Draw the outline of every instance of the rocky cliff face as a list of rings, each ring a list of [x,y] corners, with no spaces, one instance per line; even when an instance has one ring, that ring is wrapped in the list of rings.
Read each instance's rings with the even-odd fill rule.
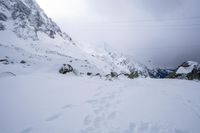
[[[97,47],[93,48],[90,47],[85,49],[77,43],[76,45],[68,35],[62,31],[58,25],[50,19],[38,5],[35,0],[0,0],[0,58],[4,59],[8,57],[14,60],[19,60],[19,58],[29,60],[37,60],[38,57],[44,58],[50,60],[55,60],[51,62],[57,64],[59,63],[71,65],[77,71],[90,75],[97,75],[101,74],[104,75],[108,74],[117,76],[124,75],[130,78],[142,77],[163,78],[168,74],[168,71],[164,69],[149,69],[144,65],[135,61],[132,61],[122,54],[120,54],[114,50],[109,45],[105,44],[101,47]],[[197,77],[193,75],[189,77]]]
[[[66,33],[62,32],[58,25],[49,18],[47,16],[34,0],[0,0],[0,30],[10,29],[14,32],[15,32],[18,37],[25,39],[30,38],[34,40],[38,40],[38,32],[42,32],[46,34],[51,38],[55,38],[55,35],[58,35],[65,39],[71,39]]]
[[[185,79],[192,80],[197,79],[195,80],[200,80],[200,64],[196,62],[192,61],[189,61],[182,63],[176,70],[168,75],[167,78],[174,78]]]
[[[149,69],[148,68],[149,75],[151,78],[155,78],[160,79],[161,78],[162,79],[167,77],[167,76],[173,71],[169,69],[156,67],[157,68]]]

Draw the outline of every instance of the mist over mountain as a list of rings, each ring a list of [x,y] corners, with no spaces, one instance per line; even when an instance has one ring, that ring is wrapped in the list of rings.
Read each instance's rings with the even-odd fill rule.
[[[71,0],[66,0],[52,1],[52,4],[48,4],[48,0],[38,0],[42,7],[64,30],[71,35],[72,35],[74,40],[82,42],[88,42],[94,45],[98,45],[106,42],[114,48],[126,54],[130,55],[132,59],[136,59],[145,64],[148,64],[149,60],[154,64],[159,66],[166,67],[175,68],[182,63],[189,60],[200,62],[200,56],[198,50],[200,47],[199,33],[200,13],[198,5],[200,4],[198,0],[167,0],[169,1],[161,0],[117,0],[119,1],[111,0],[110,1],[104,0],[101,1],[97,0],[90,0],[84,1],[78,0],[71,2]],[[50,9],[54,7],[59,7],[60,10],[56,11]],[[69,9],[69,11],[65,12],[65,9]]]
[[[178,66],[172,68],[168,68],[168,56],[158,49],[154,53],[148,52],[149,55],[154,55],[166,65],[161,66],[154,62],[153,57],[149,56],[149,60],[137,58],[124,50],[123,48],[127,48],[126,43],[121,44],[122,49],[110,42],[98,40],[106,40],[103,36],[96,36],[92,39],[100,38],[93,42],[77,41],[70,32],[63,27],[69,24],[62,25],[55,22],[42,10],[35,0],[0,0],[0,108],[0,132],[5,133],[199,133],[200,129],[199,125],[200,121],[200,63],[193,61],[187,61],[180,63],[183,58],[176,58]],[[83,4],[79,0],[70,3],[68,15],[75,16],[77,15],[72,7],[78,6],[82,10],[75,10],[81,12],[85,9],[79,4]],[[174,10],[178,8],[171,0],[168,2],[163,1],[166,5],[166,9],[159,9],[167,12],[169,7]],[[145,54],[152,47],[141,47],[143,53],[140,54]],[[167,55],[177,55],[176,51],[167,51]],[[119,39],[116,32],[112,36],[111,40]],[[106,10],[115,10],[119,8],[118,6],[114,8],[106,8]],[[99,1],[99,6],[103,6],[105,1]],[[52,11],[59,9],[53,4]],[[130,49],[131,52],[141,52],[136,50]],[[183,54],[190,59],[190,54]],[[140,3],[145,7],[149,5]],[[178,50],[182,47],[175,46]],[[107,32],[101,26],[103,32]],[[111,24],[109,27],[115,29]],[[57,1],[57,5],[62,4]],[[81,24],[78,26],[85,28]],[[86,35],[89,31],[85,30]],[[144,39],[148,35],[144,35]],[[122,40],[127,41],[121,37]]]

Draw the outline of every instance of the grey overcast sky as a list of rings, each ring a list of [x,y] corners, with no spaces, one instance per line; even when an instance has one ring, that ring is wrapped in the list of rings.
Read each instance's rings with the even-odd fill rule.
[[[53,18],[65,32],[71,35],[71,37],[80,42],[89,43],[96,45],[102,44],[105,42],[117,50],[128,55],[134,59],[144,63],[150,62],[156,65],[168,67],[174,67],[187,60],[192,60],[200,62],[200,0],[50,0],[36,0],[44,11],[48,14],[49,17]]]

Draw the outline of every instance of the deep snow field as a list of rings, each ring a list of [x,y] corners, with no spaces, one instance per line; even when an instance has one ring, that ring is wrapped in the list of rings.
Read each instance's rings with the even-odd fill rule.
[[[142,78],[135,79],[133,80],[121,77],[112,81],[101,79],[97,77],[92,78],[86,76],[62,75],[57,73],[37,71],[31,74],[26,74],[12,77],[8,76],[0,77],[0,127],[1,133],[200,133],[200,82],[195,81],[158,79]]]

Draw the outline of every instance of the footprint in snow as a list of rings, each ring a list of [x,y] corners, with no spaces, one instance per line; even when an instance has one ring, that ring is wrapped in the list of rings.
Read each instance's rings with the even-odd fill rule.
[[[84,125],[89,125],[92,121],[92,119],[90,115],[87,115],[84,119]]]
[[[55,114],[47,118],[46,121],[52,121],[57,119],[61,116],[60,112],[59,114]]]
[[[68,109],[73,107],[75,105],[69,104],[66,105],[61,108],[64,109]]]
[[[139,133],[190,133],[187,131],[174,128],[173,130],[172,126],[170,129],[170,127],[166,128],[166,126],[160,125],[149,123],[132,123],[134,122],[130,123],[128,127],[124,132],[125,133],[136,133],[134,132]]]
[[[86,103],[93,104],[99,103],[97,102],[99,101],[94,99],[92,100],[87,100]]]
[[[27,128],[20,132],[21,133],[29,133],[33,130],[32,129],[30,126],[29,128]]]
[[[116,116],[116,112],[113,112],[111,113],[106,117],[111,120],[115,118]]]

